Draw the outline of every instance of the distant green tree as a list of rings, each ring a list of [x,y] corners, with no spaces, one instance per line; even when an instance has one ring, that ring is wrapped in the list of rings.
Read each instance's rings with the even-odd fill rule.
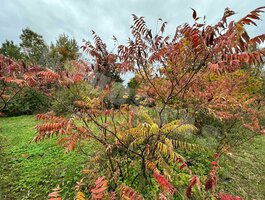
[[[22,30],[22,34],[20,36],[21,41],[20,46],[22,49],[22,50],[26,57],[25,59],[29,62],[40,64],[41,63],[39,63],[42,57],[44,52],[46,51],[48,47],[45,43],[43,36],[42,36],[28,28]]]
[[[0,49],[0,54],[2,54],[8,57],[13,59],[18,60],[23,58],[23,54],[21,52],[21,48],[17,45],[11,40],[11,41],[6,40],[2,45]]]
[[[70,60],[74,60],[78,59],[79,55],[78,49],[79,51],[79,46],[77,45],[77,41],[73,38],[68,38],[70,37],[64,34],[60,34],[55,44],[51,44],[51,49],[50,54],[53,59],[58,61],[58,62],[63,64]]]
[[[129,96],[127,100],[127,103],[130,104],[134,104],[138,105],[139,103],[137,99],[136,100],[136,95],[137,87],[138,89],[140,84],[136,81],[135,77],[134,77],[130,79],[127,85],[129,90]]]
[[[126,90],[122,83],[120,82],[115,82],[112,87],[109,96],[110,105],[107,106],[111,107],[118,108],[123,104],[126,102],[126,98],[124,98],[126,95]]]
[[[113,80],[116,82],[122,83],[123,81],[124,80],[120,77],[120,73],[119,73],[115,71],[110,71],[107,75]]]

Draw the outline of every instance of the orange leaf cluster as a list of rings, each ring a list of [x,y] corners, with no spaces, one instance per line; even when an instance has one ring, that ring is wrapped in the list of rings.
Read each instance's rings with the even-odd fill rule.
[[[103,199],[103,198],[105,194],[104,194],[108,187],[108,183],[107,182],[106,177],[103,176],[103,177],[98,178],[95,183],[95,186],[92,190],[91,188],[92,195],[92,199],[99,200]]]

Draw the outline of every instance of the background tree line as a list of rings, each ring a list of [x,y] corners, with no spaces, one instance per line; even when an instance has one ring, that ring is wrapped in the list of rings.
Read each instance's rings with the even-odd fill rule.
[[[28,65],[36,65],[56,71],[71,70],[71,61],[77,61],[81,59],[80,47],[79,47],[75,38],[72,38],[65,34],[60,34],[54,43],[49,44],[44,40],[43,36],[34,31],[29,28],[25,28],[19,36],[20,40],[19,44],[17,44],[11,40],[7,40],[1,44],[0,53],[1,54],[15,61],[21,61]],[[76,86],[73,85],[69,88],[59,87],[52,97],[45,95],[40,91],[33,88],[27,88],[23,90],[23,92],[18,93],[10,102],[3,112],[7,115],[13,115],[30,114],[47,111],[51,107],[59,113],[67,113],[73,109],[72,105],[74,100],[78,100],[80,97],[75,90]],[[89,83],[104,86],[109,81],[115,81],[115,86],[111,94],[111,99],[115,107],[119,107],[122,103],[126,102],[132,104],[138,104],[135,98],[135,94],[137,84],[134,78],[129,81],[127,90],[124,85],[120,73],[112,69],[93,69],[98,71],[94,79]],[[87,87],[85,82],[82,87],[85,93]],[[127,95],[129,97],[122,98]]]
[[[49,45],[44,41],[43,36],[35,32],[29,28],[24,28],[20,36],[20,43],[16,44],[11,40],[7,40],[2,43],[0,50],[0,54],[2,54],[16,60],[23,60],[27,62],[36,64],[50,68],[56,68],[58,64],[63,64],[70,60],[74,60],[78,59],[80,55],[79,51],[79,47],[76,40],[64,34],[59,35],[55,43],[52,43]]]

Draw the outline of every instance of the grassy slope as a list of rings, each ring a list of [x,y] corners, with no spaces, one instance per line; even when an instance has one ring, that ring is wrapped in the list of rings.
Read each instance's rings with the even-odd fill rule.
[[[224,188],[225,192],[237,195],[243,197],[244,199],[259,200],[265,200],[265,136],[259,136],[254,139],[244,144],[236,149],[229,158],[225,159],[225,163],[222,164],[229,166],[222,170],[227,170],[224,172],[225,176],[223,178],[221,187]]]
[[[59,147],[54,139],[39,143],[30,143],[35,134],[34,127],[37,123],[33,116],[19,116],[21,117],[4,118],[0,118],[0,177],[0,199],[47,199],[47,194],[58,185],[65,189],[62,192],[66,199],[72,198],[75,182],[79,180],[81,175],[80,170],[84,168],[84,162],[86,159],[84,155],[73,152],[65,154],[63,148]]]

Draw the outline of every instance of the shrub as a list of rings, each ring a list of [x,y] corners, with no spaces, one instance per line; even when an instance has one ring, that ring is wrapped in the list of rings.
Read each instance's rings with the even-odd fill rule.
[[[51,109],[58,114],[68,114],[72,112],[73,112],[74,106],[74,102],[83,99],[83,97],[89,97],[93,98],[97,93],[90,84],[86,81],[83,82],[71,84],[67,87],[60,87],[56,92],[51,103]]]
[[[265,55],[264,49],[252,52],[251,49],[265,39],[264,34],[251,39],[244,28],[245,24],[255,24],[254,20],[258,19],[265,6],[254,10],[250,14],[236,22],[227,23],[228,18],[235,13],[226,8],[223,18],[215,25],[208,25],[200,21],[195,10],[193,10],[194,25],[185,24],[177,28],[173,38],[163,35],[166,23],[162,22],[160,31],[155,35],[148,29],[143,17],[133,16],[132,37],[129,44],[119,46],[117,54],[108,51],[105,43],[93,32],[95,44],[87,42],[83,48],[94,59],[90,69],[110,70],[114,69],[123,72],[134,71],[136,80],[139,85],[137,91],[144,101],[143,105],[152,105],[152,111],[143,106],[135,106],[124,104],[115,110],[109,105],[113,83],[111,80],[99,89],[95,96],[83,96],[82,99],[74,102],[75,107],[70,118],[58,117],[51,113],[36,116],[44,122],[36,127],[38,134],[33,138],[36,142],[50,137],[60,135],[59,142],[69,151],[83,145],[84,140],[93,140],[102,147],[94,152],[92,166],[88,169],[90,176],[90,187],[94,188],[91,192],[95,199],[101,199],[106,195],[108,196],[105,177],[95,180],[104,174],[108,180],[109,190],[119,190],[120,195],[128,199],[143,198],[136,191],[141,192],[145,198],[185,198],[183,194],[189,198],[197,197],[209,199],[219,196],[218,186],[218,175],[220,171],[219,157],[227,153],[228,148],[221,139],[220,146],[206,147],[188,140],[197,134],[197,129],[192,121],[196,119],[196,125],[202,127],[196,118],[202,116],[223,129],[222,133],[227,134],[234,120],[255,133],[264,134],[265,130],[260,122],[264,117],[264,102],[259,93],[244,90],[251,77],[250,68],[240,70],[247,65],[256,68],[258,64],[264,63],[261,57]],[[167,114],[168,109],[179,114],[175,118]],[[260,86],[257,81],[251,81],[259,92]],[[222,193],[221,198],[231,197]],[[97,186],[92,186],[94,180]]]
[[[9,116],[14,116],[28,114],[26,115],[34,114],[42,112],[46,112],[50,109],[51,98],[47,96],[38,90],[29,88],[22,93],[21,93],[15,97],[11,103],[7,106],[6,110],[4,110],[4,113]]]

